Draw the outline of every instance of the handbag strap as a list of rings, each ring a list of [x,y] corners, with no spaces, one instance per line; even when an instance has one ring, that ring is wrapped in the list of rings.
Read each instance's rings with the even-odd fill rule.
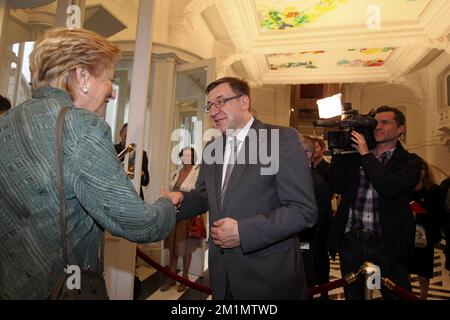
[[[64,117],[69,107],[63,107],[60,111],[57,118],[56,123],[56,171],[57,181],[59,193],[59,205],[60,221],[61,237],[63,252],[63,258],[64,266],[67,267],[68,265],[67,241],[66,232],[66,206],[64,190],[63,173],[63,161],[62,157],[63,141],[63,133]]]
[[[64,189],[63,172],[63,133],[64,121],[65,113],[70,109],[67,107],[63,107],[60,111],[57,117],[56,124],[56,175],[59,194],[59,203],[60,223],[61,237],[63,253],[63,259],[64,265],[66,268],[69,264],[68,263],[67,227],[66,222],[66,205]],[[99,270],[100,264],[104,257],[104,235],[102,231],[100,239],[100,247],[101,253],[99,258],[98,256],[98,261],[97,270]]]

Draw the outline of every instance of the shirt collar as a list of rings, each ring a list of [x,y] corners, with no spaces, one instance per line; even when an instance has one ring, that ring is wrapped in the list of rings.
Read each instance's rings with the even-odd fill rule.
[[[237,134],[235,135],[237,140],[240,142],[243,142],[248,134],[249,131],[254,121],[255,120],[253,116],[252,116],[250,120],[247,123],[242,129],[238,129],[236,130]],[[232,136],[227,136],[227,140],[229,140],[233,138]]]
[[[379,157],[376,156],[375,149],[371,150],[371,153],[375,155],[379,160],[381,159],[384,153],[386,154],[388,161],[391,158],[396,148],[396,146],[395,146],[389,150],[384,152],[379,155]]]

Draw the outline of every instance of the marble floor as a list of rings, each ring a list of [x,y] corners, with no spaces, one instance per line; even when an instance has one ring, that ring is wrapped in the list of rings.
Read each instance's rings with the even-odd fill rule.
[[[140,281],[140,289],[136,296],[135,300],[206,300],[211,299],[211,296],[189,288],[183,292],[177,292],[177,286],[172,286],[168,291],[162,292],[160,288],[168,277],[147,265],[142,260],[138,258],[136,273]],[[450,300],[450,272],[444,268],[445,258],[443,253],[444,243],[439,243],[435,250],[434,278],[430,281],[429,300]],[[330,281],[336,280],[341,278],[341,274],[339,266],[339,260],[337,257],[336,261],[331,261]],[[208,275],[207,270],[203,277],[189,275],[190,280],[204,285],[209,286]],[[329,292],[330,299],[335,300],[343,300],[344,298],[342,287]],[[419,294],[420,290],[417,275],[411,275],[412,279],[412,284],[414,293]],[[375,300],[382,299],[380,293],[375,290],[374,297]]]

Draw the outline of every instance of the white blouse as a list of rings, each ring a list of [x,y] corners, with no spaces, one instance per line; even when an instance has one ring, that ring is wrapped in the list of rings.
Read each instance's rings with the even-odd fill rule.
[[[200,168],[200,166],[199,165],[195,165],[191,170],[186,178],[182,183],[180,187],[180,191],[187,192],[192,190],[195,189],[195,185],[197,180]],[[178,179],[180,173],[182,169],[183,168],[180,168],[170,174],[170,189],[173,190],[173,188]]]

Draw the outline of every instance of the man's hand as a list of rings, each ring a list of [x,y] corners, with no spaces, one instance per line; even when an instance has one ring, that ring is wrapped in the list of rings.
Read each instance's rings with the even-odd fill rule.
[[[368,147],[365,139],[363,135],[353,130],[354,131],[351,132],[352,136],[351,140],[356,143],[351,145],[353,147],[362,155],[369,153]]]
[[[228,249],[238,247],[240,244],[240,240],[238,228],[238,223],[236,220],[229,218],[225,218],[214,222],[214,226],[211,229],[210,235],[213,240],[214,244],[223,249]]]
[[[160,190],[160,196],[162,197],[166,197],[170,198],[174,206],[178,208],[181,204],[184,198],[182,193],[180,192],[169,192],[163,187],[161,187]]]

